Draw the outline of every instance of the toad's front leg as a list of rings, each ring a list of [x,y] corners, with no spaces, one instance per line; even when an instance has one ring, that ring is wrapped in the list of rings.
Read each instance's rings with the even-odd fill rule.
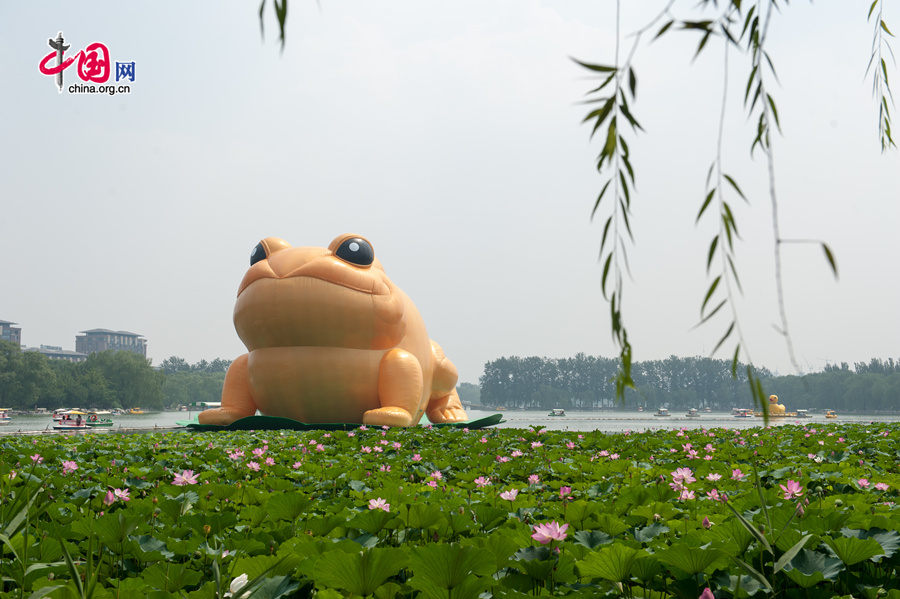
[[[421,416],[420,407],[424,388],[422,368],[417,358],[413,354],[401,349],[395,348],[388,351],[383,357],[379,366],[378,385],[378,397],[381,407],[366,411],[363,416],[363,423],[369,425],[408,426],[416,424]]]
[[[254,415],[257,410],[257,406],[250,392],[248,360],[250,354],[244,354],[233,361],[227,371],[223,387],[221,407],[203,411],[198,416],[198,420],[201,424],[228,425],[239,419]]]

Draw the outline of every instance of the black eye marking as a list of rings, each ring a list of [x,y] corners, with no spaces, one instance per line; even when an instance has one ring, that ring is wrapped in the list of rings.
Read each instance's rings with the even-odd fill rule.
[[[353,237],[343,241],[334,254],[341,259],[352,264],[360,266],[368,266],[372,264],[374,260],[374,251],[371,245],[364,239],[357,237]]]
[[[250,260],[250,264],[251,266],[267,258],[265,250],[262,245],[262,243],[258,243],[255,247],[251,253]]]

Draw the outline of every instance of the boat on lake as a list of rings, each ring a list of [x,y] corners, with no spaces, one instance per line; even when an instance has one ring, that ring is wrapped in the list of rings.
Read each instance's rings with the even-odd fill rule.
[[[835,411],[833,410],[827,410],[825,414],[825,418],[831,419],[835,419],[838,417]]]
[[[141,415],[147,413],[141,409],[142,408],[133,408],[129,409],[127,413],[130,415]]]
[[[686,414],[685,415],[686,417],[691,418],[699,418],[700,414],[698,410],[694,408],[690,408]]]
[[[112,427],[114,423],[111,417],[112,413],[109,411],[97,411],[88,413],[85,423],[87,426],[92,428],[97,427]]]
[[[552,410],[548,413],[548,417],[561,417],[566,416],[565,410],[560,408],[556,408],[554,409],[550,409]]]
[[[810,416],[807,409],[799,409],[797,411],[796,409],[795,417],[799,419],[803,419],[810,418]]]
[[[84,430],[89,428],[86,423],[86,419],[87,413],[79,410],[68,410],[61,413],[61,419],[55,421],[53,425],[53,430]]]
[[[9,414],[10,408],[0,408],[0,425],[10,424],[12,420]]]
[[[669,410],[661,407],[657,411],[654,415],[654,416],[659,417],[666,417],[670,416]]]
[[[733,416],[739,418],[749,418],[753,416],[755,412],[751,409],[743,408],[734,408],[732,412]]]
[[[69,412],[72,408],[59,408],[53,411],[52,418],[54,421],[58,421],[63,420],[65,414]]]

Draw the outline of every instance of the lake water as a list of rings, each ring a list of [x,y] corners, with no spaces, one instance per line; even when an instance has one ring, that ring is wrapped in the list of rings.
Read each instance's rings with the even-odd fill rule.
[[[545,411],[502,411],[504,422],[496,426],[500,428],[524,428],[539,426],[554,430],[621,432],[628,430],[635,431],[688,428],[718,428],[743,429],[762,425],[762,418],[735,418],[728,412],[703,413],[699,418],[687,418],[683,413],[674,412],[670,417],[656,417],[653,412],[645,412],[607,410],[599,412],[572,411],[561,417],[549,417]],[[114,417],[114,426],[108,429],[92,429],[92,432],[167,429],[177,428],[176,421],[189,420],[196,416],[196,412],[158,412],[139,415],[123,415]],[[825,419],[823,414],[813,414],[809,419],[784,418],[770,421],[771,425],[800,424],[817,424],[851,422],[869,423],[888,422],[900,422],[900,413],[891,415],[841,415],[836,419]],[[0,434],[33,433],[55,433],[50,416],[14,415],[10,424],[0,426]],[[472,420],[488,416],[497,412],[468,410],[468,414]]]

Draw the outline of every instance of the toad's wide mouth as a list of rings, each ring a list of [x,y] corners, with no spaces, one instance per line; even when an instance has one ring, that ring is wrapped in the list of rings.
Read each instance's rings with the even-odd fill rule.
[[[248,285],[238,297],[235,305],[234,322],[239,336],[250,350],[266,347],[307,346],[324,346],[363,349],[381,349],[395,345],[405,333],[403,293],[395,293],[384,284],[389,293],[373,293],[371,282],[367,289],[358,289],[347,285],[344,278],[338,284],[316,276],[301,275],[282,278],[261,276]]]
[[[324,256],[293,268],[274,260],[262,261],[252,266],[245,275],[238,290],[238,296],[254,282],[265,279],[287,279],[303,277],[318,279],[327,283],[370,295],[381,296],[390,295],[391,291],[383,276],[378,276],[382,271],[378,268],[358,268],[332,257]]]

